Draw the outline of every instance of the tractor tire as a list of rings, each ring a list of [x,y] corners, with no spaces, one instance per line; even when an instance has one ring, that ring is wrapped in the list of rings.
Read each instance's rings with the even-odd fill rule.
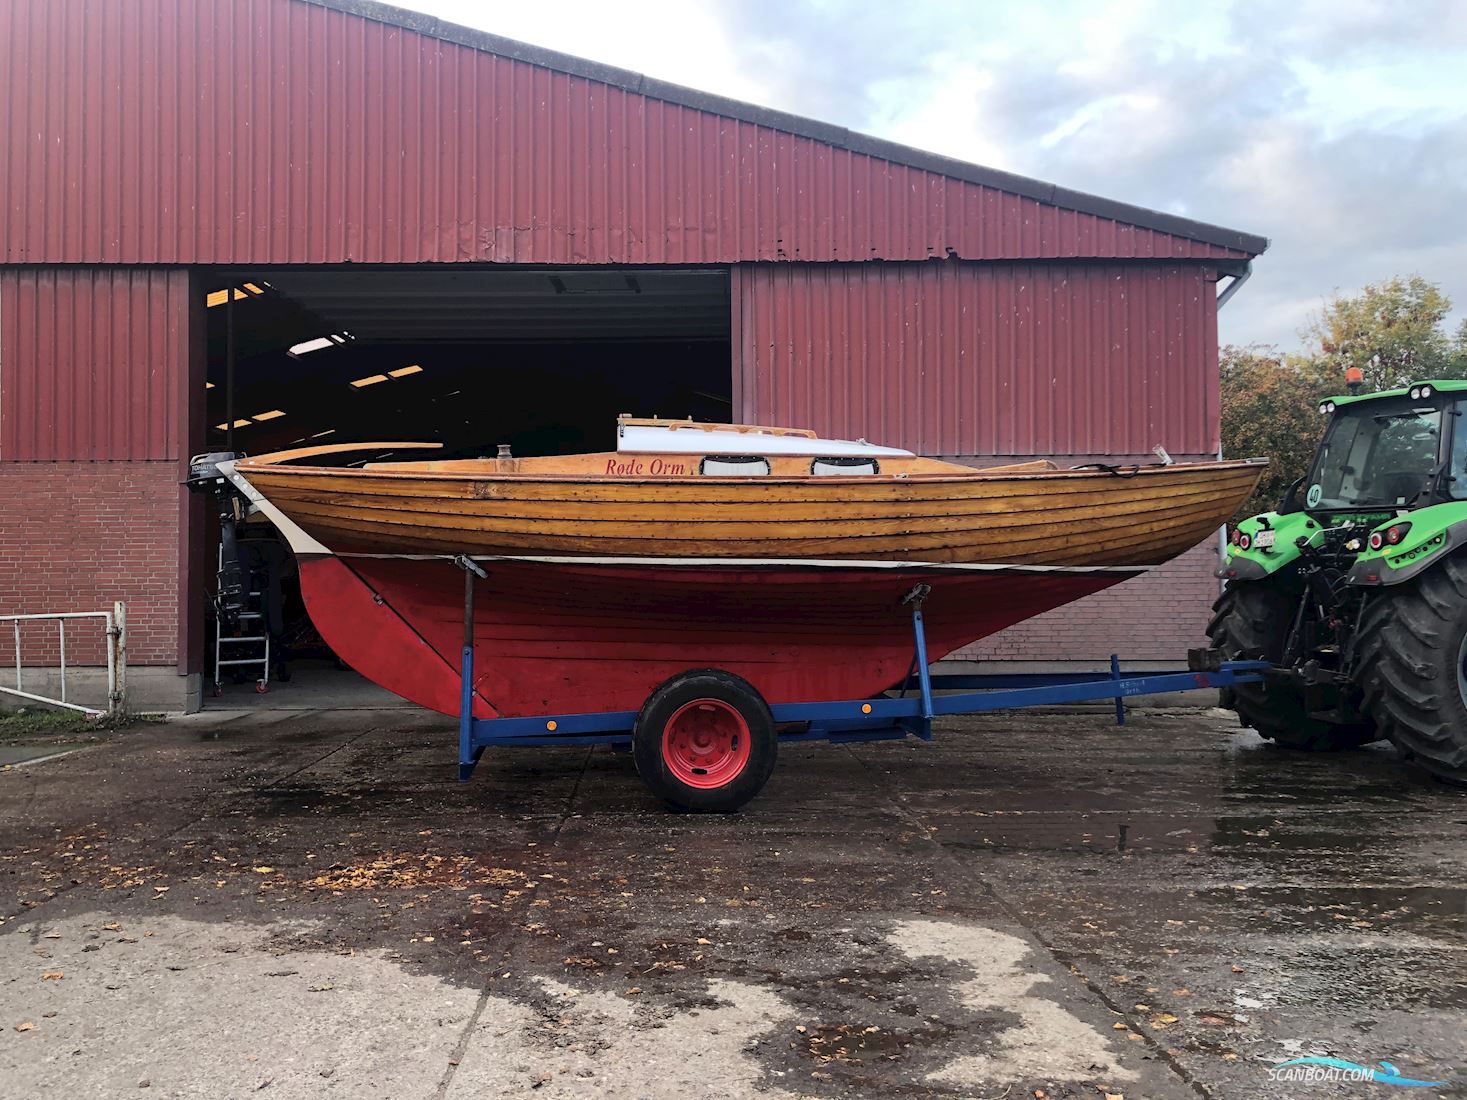
[[[1259,581],[1232,582],[1216,602],[1207,632],[1213,646],[1227,660],[1281,660],[1302,592],[1286,578],[1273,577]],[[1371,723],[1333,724],[1308,715],[1302,693],[1288,684],[1266,681],[1233,686],[1224,698],[1224,705],[1236,711],[1243,725],[1253,727],[1259,735],[1284,748],[1311,752],[1349,750],[1379,739],[1381,735]]]
[[[1460,785],[1467,785],[1467,553],[1459,552],[1413,580],[1369,595],[1352,650],[1352,667],[1364,694],[1365,709],[1399,750],[1436,777]]]

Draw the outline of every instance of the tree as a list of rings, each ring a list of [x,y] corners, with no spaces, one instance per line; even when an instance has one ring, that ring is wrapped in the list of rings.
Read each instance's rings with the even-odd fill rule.
[[[1240,517],[1276,508],[1289,484],[1304,474],[1312,458],[1323,423],[1315,389],[1296,364],[1283,359],[1273,348],[1256,345],[1242,348],[1227,346],[1221,351],[1221,428],[1224,452],[1231,457],[1267,457],[1271,462],[1253,496],[1242,506]]]
[[[1450,336],[1445,327],[1452,304],[1436,285],[1418,276],[1398,276],[1348,297],[1336,294],[1301,332],[1307,347],[1299,354],[1281,355],[1275,348],[1258,345],[1223,348],[1220,354],[1222,406],[1221,425],[1224,453],[1231,457],[1266,456],[1271,463],[1256,493],[1244,504],[1240,517],[1276,508],[1289,484],[1306,473],[1326,421],[1318,413],[1319,399],[1346,392],[1345,369],[1359,366],[1366,376],[1362,392],[1399,388],[1426,378],[1467,378],[1467,320]]]
[[[1299,367],[1321,393],[1339,393],[1343,388],[1346,368],[1359,366],[1365,375],[1364,392],[1397,388],[1425,378],[1462,377],[1467,364],[1463,359],[1464,333],[1450,338],[1444,326],[1451,309],[1451,300],[1434,284],[1416,275],[1367,286],[1356,296],[1335,295],[1301,332],[1307,346]]]

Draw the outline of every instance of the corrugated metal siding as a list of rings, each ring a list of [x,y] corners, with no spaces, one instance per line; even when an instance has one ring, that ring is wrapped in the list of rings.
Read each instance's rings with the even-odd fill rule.
[[[423,35],[350,14],[292,0],[8,0],[0,14],[0,263],[272,263],[319,262],[706,263],[789,260],[1235,257],[1243,253],[1053,205]]]
[[[187,372],[188,273],[175,269],[0,269],[0,460],[24,461],[177,459],[181,454],[180,389]]]
[[[905,446],[931,456],[1144,454],[1159,443],[1178,455],[1216,452],[1219,414],[1214,273],[1203,265],[1044,263],[979,264],[950,261],[939,263],[816,265],[740,265],[734,269],[735,359],[741,416],[748,421],[813,428],[822,434]]]

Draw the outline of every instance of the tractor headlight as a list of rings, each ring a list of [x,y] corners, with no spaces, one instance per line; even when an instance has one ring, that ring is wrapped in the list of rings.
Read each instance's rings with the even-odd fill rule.
[[[1332,401],[1325,401],[1320,404],[1319,411],[1322,415],[1329,415],[1335,412],[1336,408],[1336,404]]]

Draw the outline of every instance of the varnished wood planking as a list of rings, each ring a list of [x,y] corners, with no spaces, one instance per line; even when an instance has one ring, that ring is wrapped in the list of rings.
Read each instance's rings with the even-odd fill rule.
[[[378,506],[374,498],[342,503],[286,494],[276,501],[281,506],[319,519],[348,518],[429,531],[463,532],[487,539],[506,534],[537,538],[636,539],[659,543],[666,540],[750,541],[821,537],[833,539],[895,537],[912,534],[984,532],[1009,541],[1033,537],[1036,532],[1054,534],[1057,524],[1086,525],[1092,529],[1120,522],[1132,524],[1144,519],[1147,530],[1155,524],[1158,502],[1138,500],[1078,509],[1037,509],[1017,513],[912,515],[893,517],[810,517],[776,514],[738,519],[672,521],[655,515],[639,520],[528,517]],[[1172,495],[1165,500],[1167,524],[1171,525],[1197,511],[1211,516],[1220,498],[1209,492]]]
[[[1074,531],[1057,522],[1052,532],[1021,540],[978,531],[890,536],[862,535],[832,538],[757,538],[719,541],[666,539],[655,541],[632,539],[549,538],[530,532],[486,535],[450,528],[407,528],[366,517],[317,518],[302,514],[297,521],[328,545],[385,552],[415,552],[541,555],[554,554],[617,556],[836,558],[956,562],[1004,562],[1058,564],[1155,564],[1191,547],[1217,527],[1217,508],[1208,507],[1181,514],[1168,525],[1146,524],[1136,517],[1119,517],[1113,522]]]

